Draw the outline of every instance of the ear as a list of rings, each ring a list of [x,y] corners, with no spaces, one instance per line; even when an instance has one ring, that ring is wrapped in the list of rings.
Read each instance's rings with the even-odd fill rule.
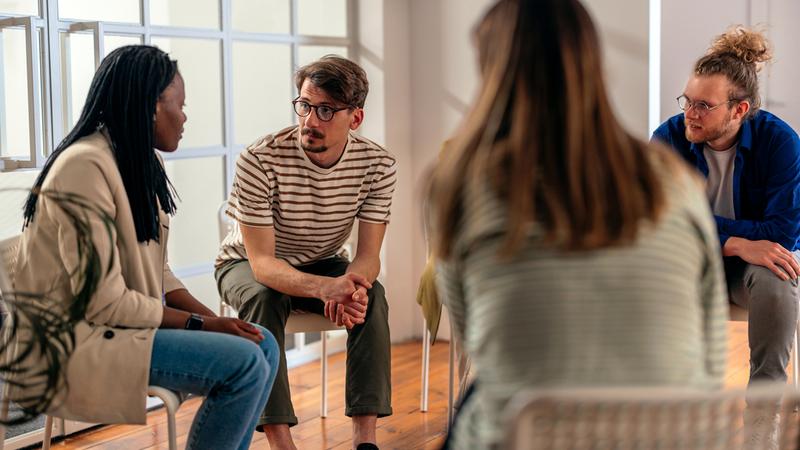
[[[354,131],[359,128],[362,123],[364,119],[364,112],[363,108],[356,108],[352,114],[351,119],[350,125],[350,129]]]
[[[745,100],[738,102],[735,108],[734,114],[734,118],[738,119],[742,119],[746,116],[750,109],[750,103]]]

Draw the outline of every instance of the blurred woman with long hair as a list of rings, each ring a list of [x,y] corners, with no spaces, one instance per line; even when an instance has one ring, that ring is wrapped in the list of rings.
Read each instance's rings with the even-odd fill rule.
[[[513,394],[528,388],[563,386],[662,385],[720,387],[725,364],[727,306],[715,227],[699,180],[666,148],[638,140],[623,128],[614,114],[604,83],[597,32],[585,8],[576,0],[500,0],[492,6],[475,30],[482,81],[477,99],[463,124],[444,153],[431,182],[430,195],[434,250],[439,259],[440,289],[451,316],[455,338],[463,341],[477,380],[454,425],[452,448],[495,448],[502,442],[503,412]]]

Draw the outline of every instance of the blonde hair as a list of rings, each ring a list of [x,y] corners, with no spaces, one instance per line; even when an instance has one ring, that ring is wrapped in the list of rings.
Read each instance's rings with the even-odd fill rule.
[[[475,30],[483,82],[477,99],[460,130],[445,150],[432,178],[429,191],[433,223],[432,235],[434,250],[439,257],[448,258],[453,250],[456,230],[463,215],[463,198],[467,184],[488,180],[491,187],[508,207],[508,229],[501,255],[511,256],[525,238],[529,223],[536,221],[546,230],[548,241],[564,249],[585,250],[632,242],[637,235],[642,219],[656,221],[666,202],[658,170],[648,152],[656,151],[626,132],[615,117],[605,88],[597,34],[588,14],[578,0],[559,0],[537,1],[501,0],[492,6]]]
[[[759,93],[758,76],[761,66],[772,58],[770,43],[762,33],[737,25],[715,38],[706,55],[701,58],[696,62],[694,70],[695,75],[702,76],[723,75],[731,82],[733,88],[729,95],[730,100],[747,100],[750,104],[750,110],[745,118],[750,118],[760,109],[761,101]]]

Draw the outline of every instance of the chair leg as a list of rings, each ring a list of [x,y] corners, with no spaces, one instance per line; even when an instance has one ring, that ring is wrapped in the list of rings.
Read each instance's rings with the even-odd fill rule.
[[[177,439],[176,418],[176,414],[181,405],[181,399],[173,392],[158,386],[148,386],[148,395],[160,398],[167,413],[168,427],[168,442],[170,450],[177,450]]]
[[[328,410],[327,406],[327,360],[328,356],[327,351],[327,331],[321,331],[321,393],[321,407],[320,414],[321,418],[326,418]]]
[[[45,432],[43,442],[42,450],[49,450],[51,442],[52,434],[53,422],[53,416],[47,415],[46,418],[44,432]]]
[[[9,386],[7,383],[3,383],[2,394],[2,400],[0,400],[0,420],[4,421],[8,419],[8,417],[10,406],[8,387]],[[4,450],[4,444],[6,436],[6,427],[0,423],[0,450]]]
[[[430,348],[430,333],[426,324],[424,321],[423,340],[422,371],[421,403],[420,408],[421,412],[428,412],[429,381],[429,370]]]
[[[176,411],[173,406],[165,403],[167,411],[168,419],[168,428],[169,450],[178,450],[177,442],[176,423]]]
[[[800,350],[800,321],[798,324],[798,329],[796,330],[794,348],[792,352],[793,376],[793,387],[798,390],[798,360],[800,360],[798,353]]]
[[[455,367],[455,344],[453,341],[454,337],[451,335],[449,343],[449,377],[448,400],[447,423],[448,432],[453,421],[454,405],[454,389]]]

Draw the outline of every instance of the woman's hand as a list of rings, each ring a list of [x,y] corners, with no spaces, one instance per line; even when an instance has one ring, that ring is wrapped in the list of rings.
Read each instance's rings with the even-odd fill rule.
[[[207,331],[224,333],[242,337],[259,344],[264,338],[260,330],[251,324],[243,320],[237,318],[223,317],[204,317],[204,321],[202,330]]]

